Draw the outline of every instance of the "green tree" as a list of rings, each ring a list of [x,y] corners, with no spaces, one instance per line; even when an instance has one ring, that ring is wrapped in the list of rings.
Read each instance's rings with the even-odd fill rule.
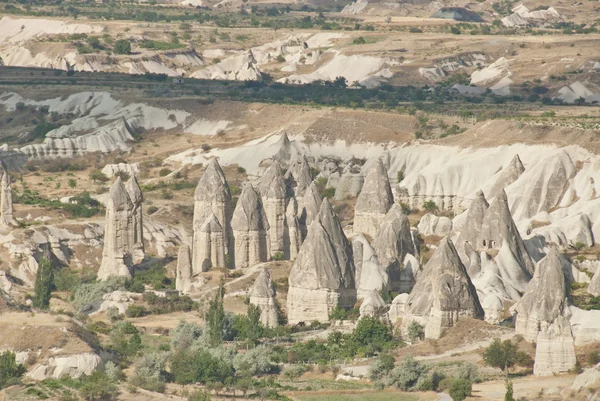
[[[434,201],[430,200],[428,201],[426,201],[423,205],[423,209],[429,213],[433,213],[437,211],[438,210],[438,206],[437,205]]]
[[[422,340],[424,337],[424,329],[422,325],[415,321],[413,321],[409,326],[407,330],[407,335],[408,339],[412,342],[414,342],[418,340]]]
[[[514,366],[517,360],[517,346],[509,340],[502,341],[498,338],[495,338],[492,342],[489,347],[485,349],[483,357],[486,364],[493,367],[500,368],[503,372],[508,373],[509,369]]]
[[[35,294],[33,300],[33,307],[40,309],[48,309],[52,290],[54,286],[54,273],[52,263],[46,258],[42,258],[38,265],[38,270],[35,285]]]
[[[125,358],[136,355],[141,350],[142,346],[141,338],[137,328],[129,322],[120,322],[114,325],[110,333],[110,347],[120,356]]]
[[[363,317],[358,322],[352,334],[352,339],[357,346],[368,347],[374,351],[380,351],[389,346],[393,339],[391,328],[387,325],[381,322],[381,320],[375,317]]]
[[[472,386],[471,382],[465,379],[455,379],[452,383],[449,390],[449,394],[454,401],[462,401],[471,395],[472,390]]]
[[[117,40],[114,45],[113,50],[116,54],[130,54],[131,52],[131,45],[129,41],[127,40],[121,39],[123,40]]]
[[[413,388],[417,383],[421,377],[425,375],[427,368],[416,360],[411,355],[407,355],[398,366],[391,371],[390,376],[390,382],[402,390],[407,391]]]
[[[98,170],[92,170],[89,175],[89,177],[94,183],[101,182],[103,183],[108,181],[109,179],[102,171]]]
[[[378,358],[372,365],[370,369],[370,376],[372,380],[378,380],[380,379],[394,369],[395,361],[392,355],[386,354],[381,354]]]
[[[196,391],[189,395],[188,400],[189,401],[211,401],[211,394],[205,391]]]
[[[79,379],[84,383],[80,389],[81,396],[87,401],[110,401],[115,400],[118,393],[116,385],[111,382],[105,374],[95,371],[90,376]]]
[[[224,288],[223,284],[221,284],[215,297],[211,302],[210,300],[209,308],[206,319],[206,330],[209,343],[211,346],[215,347],[221,344],[224,339],[224,334],[225,314],[223,304]]]
[[[26,372],[26,368],[22,365],[16,362],[16,355],[10,351],[6,351],[0,354],[0,389],[11,385],[19,381],[19,380],[23,375]]]
[[[506,390],[504,398],[504,401],[517,401],[514,399],[513,392],[513,386],[512,381],[508,380],[505,380],[505,386]]]

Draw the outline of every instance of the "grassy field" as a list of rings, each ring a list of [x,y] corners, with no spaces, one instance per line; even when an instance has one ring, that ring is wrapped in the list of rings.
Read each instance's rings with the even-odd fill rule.
[[[388,401],[392,399],[395,401],[417,401],[421,399],[420,397],[398,392],[386,392],[381,391],[377,392],[345,393],[330,394],[297,395],[292,398],[302,401]]]

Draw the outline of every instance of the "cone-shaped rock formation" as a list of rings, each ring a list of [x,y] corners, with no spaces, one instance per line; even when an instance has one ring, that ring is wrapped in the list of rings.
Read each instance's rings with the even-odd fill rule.
[[[269,224],[268,238],[271,256],[278,253],[285,254],[284,243],[285,220],[287,197],[287,189],[282,168],[279,162],[275,161],[266,171],[259,182],[258,189],[262,197],[265,214]]]
[[[133,175],[127,182],[125,186],[133,206],[132,215],[133,232],[132,249],[132,255],[134,263],[138,263],[142,261],[144,257],[143,228],[142,210],[143,194],[136,177]]]
[[[275,290],[268,270],[263,268],[260,272],[250,291],[249,298],[250,303],[259,307],[261,312],[261,323],[266,327],[276,327],[279,323],[279,310],[275,298]]]
[[[355,233],[363,233],[373,238],[377,232],[388,211],[394,203],[393,195],[391,189],[387,172],[380,159],[376,159],[368,169],[365,178],[364,184],[356,202],[354,221],[353,229]]]

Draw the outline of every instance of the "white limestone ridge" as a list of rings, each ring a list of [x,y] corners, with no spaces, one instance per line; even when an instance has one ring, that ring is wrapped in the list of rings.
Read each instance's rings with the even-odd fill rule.
[[[207,270],[212,267],[225,267],[225,255],[229,253],[229,246],[231,210],[231,194],[224,174],[216,158],[211,159],[201,177],[196,188],[194,196],[194,204],[192,258],[192,266],[194,274]]]
[[[287,298],[287,305],[288,321],[292,324],[316,320],[321,321],[328,321],[331,310],[337,306],[342,307],[352,307],[356,300],[356,295],[352,249],[334,212],[328,200],[324,199],[321,205],[319,214],[308,229],[308,234],[293,265],[289,278],[289,290]]]
[[[132,273],[132,250],[133,234],[134,230],[132,213],[134,206],[120,177],[118,177],[111,186],[109,192],[108,201],[106,207],[106,214],[104,240],[104,246],[102,256],[102,260],[97,277],[100,280],[104,280],[110,276],[120,276],[131,277]]]
[[[272,282],[271,277],[267,269],[263,268],[260,272],[251,289],[249,295],[249,301],[250,303],[259,307],[261,312],[260,322],[266,327],[275,327],[279,325],[279,309],[275,299],[275,289]]]
[[[363,187],[356,201],[354,221],[353,229],[355,233],[363,233],[373,238],[377,232],[388,211],[394,202],[394,200],[386,170],[380,159],[376,159],[367,170]]]
[[[540,261],[533,278],[529,284],[526,292],[515,306],[516,316],[515,328],[517,334],[521,334],[526,340],[537,343],[534,370],[535,375],[550,375],[567,372],[574,368],[576,361],[573,335],[569,321],[568,296],[567,285],[558,251],[552,247],[546,257]]]
[[[234,265],[236,269],[249,267],[268,260],[268,248],[267,233],[270,227],[267,219],[265,213],[260,195],[249,182],[243,184],[242,190],[231,219],[231,225],[234,244]]]
[[[483,319],[484,315],[477,293],[457,252],[451,240],[447,236],[442,241],[430,260],[424,267],[422,273],[406,301],[405,315],[403,321],[404,330],[413,322],[417,322],[425,326],[425,338],[436,339],[440,337],[443,330],[452,327],[460,317],[471,317]]]
[[[401,292],[410,292],[421,272],[420,262],[418,260],[418,248],[413,237],[407,215],[403,214],[401,205],[394,203],[384,218],[379,229],[374,238],[372,243],[382,268],[388,273],[390,281],[389,286],[391,290]]]

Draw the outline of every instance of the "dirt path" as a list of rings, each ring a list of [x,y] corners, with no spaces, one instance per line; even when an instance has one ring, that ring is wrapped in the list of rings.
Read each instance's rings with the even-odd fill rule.
[[[576,375],[563,375],[559,376],[552,376],[546,377],[530,376],[513,380],[514,398],[517,399],[525,398],[530,399],[541,396],[539,394],[556,394],[562,389],[569,387],[575,379]],[[500,401],[504,400],[505,390],[505,385],[504,381],[490,381],[473,385],[473,398],[488,401]]]

